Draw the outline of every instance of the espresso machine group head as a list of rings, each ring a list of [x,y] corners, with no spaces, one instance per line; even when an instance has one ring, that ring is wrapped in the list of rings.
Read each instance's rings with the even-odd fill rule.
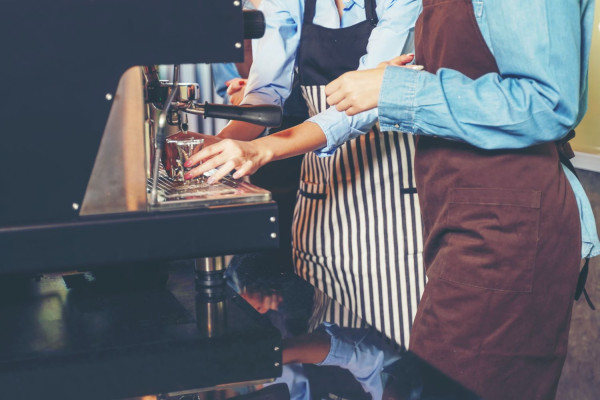
[[[159,174],[161,155],[163,151],[167,124],[180,127],[183,131],[187,130],[187,113],[203,116],[205,118],[219,118],[243,121],[267,127],[276,127],[282,124],[282,111],[279,106],[271,105],[249,105],[237,106],[231,105],[202,103],[198,102],[200,91],[198,83],[179,83],[180,65],[174,65],[173,82],[159,79],[157,66],[143,66],[145,102],[148,106],[146,116],[149,126],[149,149],[152,153],[149,158],[152,167],[150,176],[152,180],[151,197],[150,201],[153,205],[157,203],[157,185]],[[254,16],[263,14],[254,12],[248,13],[246,11],[245,15]]]

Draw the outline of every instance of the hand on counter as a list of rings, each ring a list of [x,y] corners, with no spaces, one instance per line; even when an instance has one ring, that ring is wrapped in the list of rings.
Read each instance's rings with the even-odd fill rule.
[[[215,183],[234,170],[233,178],[237,179],[254,173],[261,167],[269,162],[302,154],[324,147],[327,143],[327,139],[324,133],[318,125],[309,121],[268,136],[249,141],[242,141],[224,138],[220,141],[203,149],[191,157],[184,165],[189,168],[203,161],[202,164],[192,169],[185,175],[185,179],[191,179],[217,167],[217,172],[208,179],[209,184]],[[253,127],[254,125],[241,122],[237,125]],[[227,127],[218,135],[222,137],[226,132]]]
[[[414,69],[423,69],[420,65],[406,65],[414,60],[414,54],[406,54],[394,58],[388,61],[380,63],[377,68],[364,70],[353,71],[345,73],[327,85],[325,89],[328,105],[335,106],[338,111],[345,111],[348,116],[352,116],[364,111],[377,107],[381,86],[383,79],[385,68],[389,66],[397,66]]]

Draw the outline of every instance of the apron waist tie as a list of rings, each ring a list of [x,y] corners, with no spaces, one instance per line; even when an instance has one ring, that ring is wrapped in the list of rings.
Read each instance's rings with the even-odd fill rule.
[[[595,310],[595,307],[590,298],[585,288],[587,278],[589,269],[589,258],[586,258],[585,264],[580,272],[577,284],[575,295],[575,299],[577,302],[583,293],[587,303],[589,307],[593,310]]]
[[[564,138],[556,142],[560,161],[571,170],[575,176],[579,179],[578,175],[573,165],[570,161],[575,155],[569,143],[569,141],[575,137],[575,131],[571,130]],[[575,296],[575,300],[578,301],[582,294],[582,292],[589,307],[595,311],[595,307],[590,298],[585,288],[589,269],[589,258],[586,258],[585,264],[580,272],[577,284]]]

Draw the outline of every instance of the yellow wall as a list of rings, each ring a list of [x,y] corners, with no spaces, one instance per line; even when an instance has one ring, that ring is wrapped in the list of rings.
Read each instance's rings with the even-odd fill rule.
[[[591,48],[591,53],[589,69],[589,101],[588,110],[586,115],[576,131],[576,137],[572,142],[574,150],[582,152],[600,155],[600,4],[596,4],[594,30]]]

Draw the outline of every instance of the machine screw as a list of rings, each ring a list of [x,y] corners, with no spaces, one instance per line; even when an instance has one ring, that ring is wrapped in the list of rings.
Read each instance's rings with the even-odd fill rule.
[[[272,223],[276,222],[276,217],[272,216],[271,218],[270,216],[270,222],[272,222]]]
[[[79,208],[81,206],[77,203],[73,203],[72,206],[73,210],[77,211]]]
[[[113,99],[113,95],[111,93],[107,93],[105,96],[105,98],[107,101],[111,101]]]
[[[242,45],[240,42],[236,42],[235,45],[235,47],[239,49],[240,47],[241,49]]]
[[[273,232],[274,233],[270,233],[272,234],[270,235],[272,239],[276,239],[277,237],[277,233]]]
[[[233,5],[237,7],[240,6],[241,2],[240,4],[240,1],[236,0],[233,2]]]

